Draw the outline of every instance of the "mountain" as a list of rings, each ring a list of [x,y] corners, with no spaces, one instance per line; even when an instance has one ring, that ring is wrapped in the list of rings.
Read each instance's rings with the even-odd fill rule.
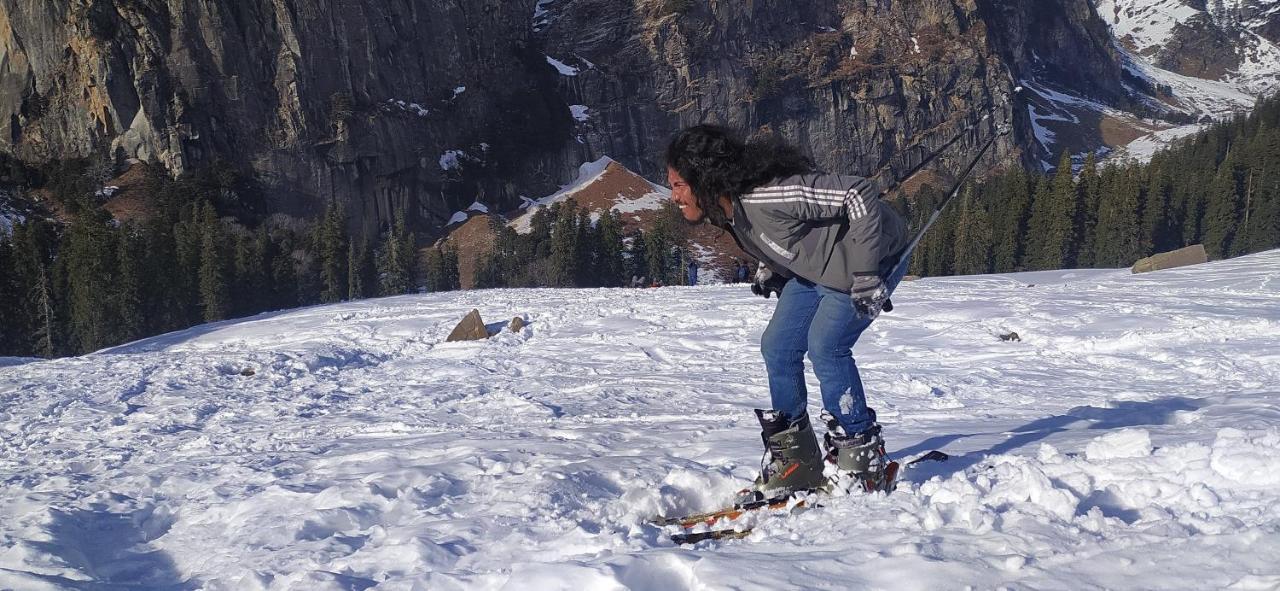
[[[1129,71],[1156,91],[1155,95],[1162,104],[1189,115],[1199,123],[1247,111],[1260,96],[1273,94],[1280,81],[1280,3],[1272,0],[1097,0],[1097,11],[1111,29]],[[1202,128],[1200,124],[1175,126],[1144,122],[1150,134],[1139,134],[1136,140],[1112,145],[1120,155],[1145,160],[1155,151]]]
[[[1274,91],[1280,79],[1280,3],[1274,0],[1098,0],[1097,11],[1111,27],[1118,42],[1136,55],[1149,60],[1153,65],[1180,75],[1226,82],[1255,94]]]
[[[1023,80],[1140,116],[1161,117],[1176,111],[1141,97],[1104,23],[1087,0],[1046,0],[1032,4],[977,0],[931,0],[886,4],[813,0],[716,4],[678,0],[552,0],[466,3],[279,0],[256,4],[219,0],[78,1],[0,0],[0,115],[9,127],[0,137],[0,150],[32,164],[84,156],[122,168],[131,160],[150,162],[175,175],[228,165],[259,183],[272,211],[313,217],[333,198],[367,231],[383,227],[402,208],[419,231],[436,232],[457,211],[478,200],[500,212],[518,206],[520,195],[546,194],[571,180],[579,164],[608,155],[649,179],[662,177],[658,154],[676,129],[707,120],[796,141],[828,170],[903,175],[959,134],[953,154],[934,163],[936,177],[953,175],[1002,120],[1011,119],[1015,132],[999,141],[982,169],[1055,160],[1060,145],[1041,145],[1026,97],[1010,94]],[[1071,150],[1093,149],[1097,143],[1082,142]]]
[[[1280,388],[1280,296],[1274,286],[1280,250],[1230,260],[1148,274],[1101,270],[926,279],[902,284],[895,296],[898,309],[877,321],[857,345],[858,361],[892,456],[906,459],[940,447],[954,458],[910,470],[891,496],[840,496],[796,516],[762,515],[748,539],[676,548],[648,517],[714,506],[755,475],[762,448],[751,410],[769,403],[757,340],[774,305],[739,286],[465,291],[392,297],[291,310],[196,327],[76,358],[0,362],[0,589],[605,589],[790,588],[1267,589],[1280,584]],[[522,315],[530,324],[481,342],[445,343],[453,324],[474,307],[491,323]],[[1021,341],[998,339],[1013,330]]]
[[[508,224],[520,234],[527,234],[531,229],[531,220],[536,212],[555,203],[572,199],[578,208],[587,210],[595,222],[602,212],[611,210],[620,214],[626,234],[639,230],[648,232],[656,225],[670,196],[670,190],[649,181],[609,157],[603,157],[595,161],[581,165],[576,179],[553,194],[535,200],[525,198],[520,209],[502,215],[489,213],[487,205],[477,204],[465,211],[455,212],[444,239],[459,251],[461,284],[463,288],[473,288],[477,261],[493,248],[496,237],[493,224]],[[738,260],[748,259],[728,233],[704,224],[685,228],[690,255],[701,265],[700,275],[704,282],[730,281]]]

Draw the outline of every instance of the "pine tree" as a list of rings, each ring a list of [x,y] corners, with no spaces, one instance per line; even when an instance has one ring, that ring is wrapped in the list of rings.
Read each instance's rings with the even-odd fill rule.
[[[15,356],[27,354],[25,336],[21,334],[21,287],[17,280],[15,254],[9,237],[0,230],[0,356]]]
[[[114,335],[118,332],[116,322],[118,316],[110,296],[118,280],[118,255],[115,230],[109,224],[110,216],[100,209],[85,207],[69,228],[65,258],[69,283],[70,327],[75,338],[78,352],[91,352],[116,343]]]
[[[1043,191],[1038,191],[1034,198],[1028,232],[1030,239],[1027,248],[1026,266],[1033,270],[1072,268],[1078,247],[1079,195],[1072,174],[1070,154],[1064,152],[1051,182],[1042,186]]]
[[[392,229],[387,233],[377,256],[377,266],[379,278],[379,295],[396,295],[409,293],[414,289],[416,260],[413,235],[407,230],[404,211],[400,210],[396,214]]]
[[[221,223],[213,209],[212,205],[206,202],[200,209],[200,218],[202,245],[200,254],[199,279],[200,302],[203,320],[207,322],[214,322],[228,318],[230,307],[228,288],[227,258],[223,250],[223,234]]]
[[[914,252],[911,265],[912,273],[921,276],[938,276],[949,272],[953,257],[948,243],[952,226],[949,222],[952,214],[949,210],[943,212],[924,236]],[[913,233],[924,227],[945,196],[930,185],[919,190],[915,196],[917,214],[911,225]]]
[[[1129,266],[1142,255],[1138,205],[1140,200],[1141,183],[1137,177],[1138,171],[1132,167],[1118,171],[1109,166],[1104,176],[1108,178],[1107,191],[1099,205],[1096,243],[1098,248],[1093,265],[1101,267],[1116,267]]]
[[[1100,200],[1103,198],[1101,186],[1102,180],[1098,172],[1095,154],[1089,153],[1086,158],[1078,179],[1078,189],[1081,208],[1079,215],[1080,222],[1078,249],[1076,261],[1076,265],[1080,267],[1089,267],[1094,265],[1096,230]]]
[[[246,232],[238,232],[235,238],[232,272],[233,282],[233,309],[237,316],[246,316],[266,309],[268,305],[266,295],[268,291],[267,271],[257,237]]]
[[[65,349],[62,326],[65,318],[58,297],[60,291],[54,267],[58,243],[55,229],[46,222],[37,220],[15,225],[12,241],[14,248],[14,273],[21,296],[19,300],[19,325],[16,329],[20,336],[22,350],[43,357],[50,358],[61,354]]]
[[[180,307],[180,317],[175,324],[179,327],[190,326],[199,322],[202,315],[201,309],[200,278],[201,255],[203,250],[204,242],[199,218],[200,206],[193,204],[183,212],[181,220],[174,225],[176,267],[173,271],[176,300]]]
[[[321,302],[335,302],[350,298],[348,290],[350,279],[347,268],[349,253],[346,225],[346,216],[342,207],[336,200],[331,200],[327,206],[317,233],[316,243],[322,283]]]
[[[1238,181],[1234,155],[1229,151],[1226,158],[1222,163],[1211,184],[1208,201],[1205,208],[1204,229],[1204,246],[1209,257],[1215,259],[1229,257],[1232,241],[1240,222],[1241,205],[1243,201]]]
[[[143,253],[146,248],[142,234],[127,226],[121,229],[117,256],[118,280],[115,286],[115,308],[118,316],[116,341],[123,342],[132,341],[144,335],[147,329],[144,313],[144,302]]]
[[[551,238],[550,265],[550,286],[568,287],[575,284],[581,251],[578,244],[579,232],[578,227],[577,204],[572,198],[557,204],[555,220]]]
[[[1280,246],[1280,172],[1270,168],[1269,171],[1258,175],[1252,191],[1250,214],[1246,224],[1247,241],[1244,246],[1244,252],[1259,252]]]
[[[998,179],[998,206],[994,225],[993,248],[994,272],[1012,272],[1020,269],[1027,222],[1030,214],[1031,197],[1034,187],[1031,180],[1021,169],[1017,168]]]
[[[374,272],[369,254],[368,238],[362,238],[358,240],[352,240],[348,247],[348,294],[353,299],[370,297],[370,287],[373,283],[372,279]]]
[[[498,255],[494,252],[490,251],[479,256],[477,260],[474,281],[474,288],[479,289],[503,287],[503,275]]]
[[[1163,162],[1157,163],[1158,155],[1151,163],[1147,183],[1148,189],[1144,192],[1145,198],[1142,205],[1142,238],[1140,252],[1144,257],[1154,253],[1171,250],[1173,242],[1173,229],[1171,213],[1171,200],[1173,191],[1172,180]]]
[[[272,288],[272,308],[281,309],[296,307],[300,301],[297,287],[298,281],[297,263],[293,256],[293,246],[291,238],[287,232],[281,232],[281,236],[273,237],[265,230],[259,233],[259,240],[262,244],[263,260],[268,264]]]
[[[32,284],[30,297],[35,309],[32,337],[34,342],[34,350],[37,355],[47,358],[51,358],[61,354],[65,349],[62,338],[62,310],[55,294],[59,282],[55,272],[56,268],[42,262],[36,269],[35,280]]]
[[[956,274],[982,274],[991,272],[993,240],[990,217],[982,203],[978,202],[974,189],[971,185],[966,190],[959,204],[958,221],[955,232],[954,250],[955,254],[953,269]]]
[[[625,270],[624,249],[622,235],[622,221],[619,213],[609,210],[603,213],[599,221],[596,236],[596,244],[595,273],[601,286],[610,287],[616,287],[624,284]]]
[[[646,233],[637,228],[628,239],[626,253],[628,275],[637,279],[647,279],[648,267],[647,238]]]
[[[530,220],[531,228],[529,235],[529,250],[532,259],[544,259],[551,256],[551,238],[553,228],[561,205],[559,201],[548,206],[542,206],[537,208],[532,215]]]
[[[596,229],[591,219],[590,213],[585,207],[578,210],[578,218],[576,224],[576,249],[574,273],[574,285],[582,287],[596,287],[600,285],[599,278],[594,272],[596,265],[597,250]]]
[[[461,289],[460,276],[460,264],[458,251],[451,242],[446,241],[445,249],[442,254],[443,262],[443,282],[445,290],[457,290]]]

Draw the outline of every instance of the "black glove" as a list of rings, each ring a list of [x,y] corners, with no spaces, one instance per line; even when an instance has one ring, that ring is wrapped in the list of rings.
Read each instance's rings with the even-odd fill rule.
[[[889,295],[883,280],[876,274],[855,275],[850,295],[851,302],[856,316],[861,319],[874,320],[886,306]]]
[[[768,299],[772,293],[776,293],[779,299],[783,289],[789,279],[780,275],[775,273],[762,263],[760,263],[756,272],[751,289],[753,294],[764,297]]]

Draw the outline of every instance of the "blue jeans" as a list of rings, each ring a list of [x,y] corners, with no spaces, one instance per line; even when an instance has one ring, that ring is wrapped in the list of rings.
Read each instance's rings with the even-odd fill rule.
[[[864,389],[851,349],[871,321],[855,317],[849,295],[799,278],[792,278],[784,287],[770,322],[761,339],[761,349],[767,371],[773,408],[793,421],[806,413],[807,397],[803,358],[807,352],[820,385],[824,409],[836,418],[847,434],[855,434],[870,428],[875,422],[875,412],[867,406]],[[886,286],[891,293],[905,274],[907,265],[903,265],[886,280]]]

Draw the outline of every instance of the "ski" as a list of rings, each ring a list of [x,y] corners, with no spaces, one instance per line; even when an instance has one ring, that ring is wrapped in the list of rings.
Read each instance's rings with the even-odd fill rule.
[[[678,544],[692,544],[707,540],[738,539],[749,535],[753,528],[749,525],[703,531],[689,531],[703,526],[712,527],[721,522],[733,523],[746,515],[762,511],[773,511],[786,510],[793,514],[812,508],[821,507],[813,496],[825,494],[825,489],[818,488],[794,492],[785,496],[739,503],[717,510],[675,517],[659,517],[649,521],[656,526],[678,526],[682,531],[671,536],[672,541]],[[886,481],[885,492],[890,492],[895,488],[900,469],[899,462],[891,461],[886,468]],[[950,457],[944,452],[933,450],[906,463],[907,467],[926,461],[945,461]]]

